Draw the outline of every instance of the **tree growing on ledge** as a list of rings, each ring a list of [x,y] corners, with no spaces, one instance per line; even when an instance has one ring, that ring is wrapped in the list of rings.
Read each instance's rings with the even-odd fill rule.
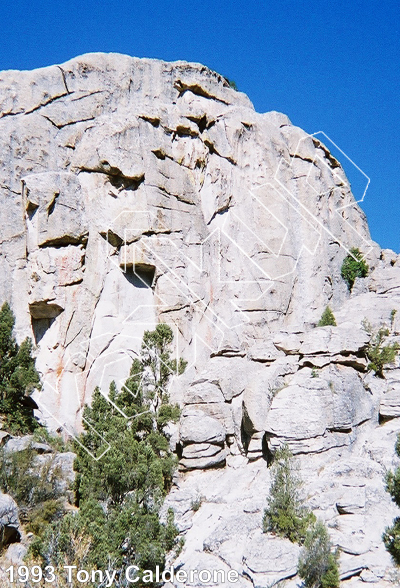
[[[303,543],[309,526],[315,521],[315,517],[313,513],[304,506],[299,493],[302,483],[294,464],[293,463],[292,454],[288,446],[285,445],[275,453],[275,463],[273,467],[273,479],[263,519],[263,528],[264,532],[271,532],[288,539],[293,542]]]
[[[336,326],[336,321],[333,313],[329,306],[327,306],[321,317],[320,322],[319,320],[318,325],[319,327],[324,326]]]
[[[385,326],[381,326],[375,331],[371,325],[365,318],[362,323],[365,330],[371,337],[366,350],[366,354],[369,360],[368,369],[374,371],[375,375],[381,378],[384,378],[384,369],[387,364],[391,364],[395,361],[400,349],[400,345],[397,341],[390,344],[384,345],[385,340],[389,337],[390,333],[389,329]]]
[[[341,269],[341,275],[347,284],[349,291],[351,292],[356,278],[361,277],[363,278],[367,276],[369,270],[369,266],[363,258],[362,254],[358,248],[352,248],[349,255],[346,256],[343,262]]]
[[[14,434],[22,434],[32,432],[38,425],[33,413],[35,404],[29,396],[35,388],[39,387],[40,380],[39,375],[35,368],[35,362],[32,356],[32,344],[30,339],[25,339],[22,344],[18,345],[13,335],[15,318],[9,305],[6,301],[0,311],[0,414],[4,424],[2,426]]]
[[[299,575],[304,581],[306,588],[339,588],[339,582],[338,552],[332,551],[332,547],[327,529],[323,522],[318,520],[310,529],[307,533],[303,550],[299,559]]]

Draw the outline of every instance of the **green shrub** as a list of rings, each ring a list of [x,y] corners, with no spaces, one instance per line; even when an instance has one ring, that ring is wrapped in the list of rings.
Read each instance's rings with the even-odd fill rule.
[[[370,340],[367,347],[366,352],[369,362],[368,369],[373,370],[376,375],[381,378],[384,378],[383,370],[386,365],[394,362],[400,349],[399,343],[395,342],[391,344],[385,345],[383,343],[390,333],[388,328],[383,326],[374,331],[372,327],[365,319],[363,322],[363,327],[370,336]]]
[[[338,552],[333,553],[331,544],[328,532],[324,524],[319,520],[308,530],[304,543],[304,547],[299,559],[299,574],[307,588],[339,588]]]
[[[318,327],[329,326],[336,326],[336,321],[333,313],[329,306],[327,306],[323,313],[319,322],[318,323]]]
[[[33,533],[36,536],[42,536],[50,523],[61,518],[65,512],[65,505],[62,499],[49,499],[42,503],[40,503],[29,511],[26,516],[27,522],[26,530]]]
[[[400,517],[396,517],[393,522],[392,526],[386,528],[382,536],[383,541],[387,550],[390,554],[392,556],[393,560],[397,566],[400,566]]]
[[[78,514],[74,513],[68,513],[62,518],[54,522],[46,527],[42,537],[39,536],[35,537],[30,545],[28,554],[29,559],[33,558],[33,563],[42,566],[44,561],[50,561],[55,568],[60,571],[59,578],[65,577],[64,565],[77,565],[78,569],[87,567],[87,556],[91,543],[90,537],[83,532]]]
[[[225,78],[227,81],[230,87],[236,91],[238,91],[238,89],[237,85],[235,81],[228,78]]]
[[[397,309],[392,309],[391,311],[390,318],[391,326],[391,330],[393,330],[395,319],[397,313]]]
[[[59,481],[62,474],[60,467],[54,465],[54,456],[50,456],[39,468],[35,461],[37,454],[30,446],[22,451],[6,452],[3,447],[0,452],[0,487],[2,491],[11,495],[19,505],[26,511],[31,508],[47,501],[59,498],[61,494]]]
[[[35,363],[32,357],[32,344],[30,339],[25,339],[20,346],[16,343],[13,333],[15,318],[8,303],[4,303],[0,311],[0,414],[4,422],[3,427],[7,429],[14,434],[21,434],[32,432],[38,425],[27,399],[34,389],[39,387],[39,375],[35,368]]]
[[[276,452],[273,468],[273,479],[269,496],[267,500],[267,506],[264,512],[263,527],[263,532],[273,532],[279,536],[288,538],[290,541],[302,543],[305,538],[308,527],[315,519],[313,513],[304,506],[299,493],[302,483],[292,459],[292,455],[287,445],[285,445]]]
[[[49,445],[54,451],[62,453],[67,452],[73,451],[74,447],[72,441],[68,440],[64,441],[61,435],[56,433],[51,432],[43,426],[38,426],[33,432],[33,437],[35,442],[42,443]]]
[[[353,287],[356,277],[366,277],[369,271],[369,267],[363,258],[362,254],[358,248],[352,248],[349,255],[346,256],[343,262],[341,269],[341,275],[347,284],[349,291],[351,291]]]
[[[191,505],[191,509],[195,512],[197,512],[200,508],[203,502],[204,498],[204,497],[199,495],[199,496],[192,500]]]
[[[106,570],[109,565],[122,571],[129,565],[136,565],[142,570],[164,565],[166,555],[171,549],[179,546],[176,540],[177,532],[171,510],[164,523],[160,519],[160,510],[165,496],[172,484],[172,476],[176,466],[175,456],[171,453],[164,429],[166,424],[179,418],[179,408],[169,403],[167,389],[170,377],[184,369],[184,362],[172,360],[169,348],[173,338],[172,330],[166,325],[158,325],[155,331],[145,331],[140,357],[134,360],[129,377],[120,390],[112,382],[107,400],[97,387],[94,392],[91,406],[84,408],[83,431],[75,448],[77,455],[74,466],[77,473],[75,484],[76,504],[80,509],[49,525],[42,538],[34,543],[31,554],[47,565],[61,566],[64,561],[74,561],[74,550],[78,541],[88,546],[80,559],[82,565]]]
[[[383,534],[382,538],[386,548],[391,555],[395,563],[400,566],[400,517],[396,517],[393,522],[392,526],[386,528]],[[389,493],[393,501],[400,509],[400,467],[397,467],[394,473],[392,471],[388,471],[385,477],[386,489]],[[400,457],[400,435],[398,435],[395,447],[395,451],[398,457]]]

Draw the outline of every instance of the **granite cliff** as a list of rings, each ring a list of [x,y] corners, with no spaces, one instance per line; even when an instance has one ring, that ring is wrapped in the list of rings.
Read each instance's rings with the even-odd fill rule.
[[[327,524],[334,544],[340,547],[341,578],[344,586],[392,585],[394,568],[381,540],[382,532],[397,512],[384,488],[384,472],[395,464],[394,444],[400,428],[400,372],[398,362],[386,366],[383,379],[368,368],[367,350],[371,336],[365,328],[365,319],[376,329],[386,324],[390,331],[388,341],[400,341],[400,324],[394,312],[400,310],[400,257],[371,241],[365,216],[356,202],[342,167],[319,137],[307,135],[280,112],[256,113],[247,96],[232,89],[226,79],[201,65],[133,58],[115,54],[88,54],[63,64],[29,72],[0,72],[0,203],[2,214],[0,300],[9,300],[16,314],[18,338],[33,337],[43,388],[34,394],[40,417],[51,429],[79,430],[82,410],[97,384],[106,390],[112,379],[122,385],[145,330],[162,321],[174,328],[177,357],[183,356],[189,364],[184,374],[172,382],[169,396],[183,407],[180,425],[170,431],[171,445],[180,457],[180,469],[166,504],[173,507],[178,525],[187,540],[176,565],[209,569],[234,568],[240,573],[239,587],[268,586],[285,579],[287,587],[299,585],[296,571],[298,548],[289,542],[261,532],[261,519],[270,483],[270,462],[277,447],[286,441],[300,462],[309,505]],[[353,246],[364,252],[370,269],[368,277],[357,280],[350,294],[340,274],[341,263]],[[335,314],[337,326],[316,327],[328,303]]]

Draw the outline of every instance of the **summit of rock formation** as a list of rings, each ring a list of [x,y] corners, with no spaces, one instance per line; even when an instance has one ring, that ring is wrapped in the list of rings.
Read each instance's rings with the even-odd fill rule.
[[[286,442],[299,460],[310,507],[327,523],[334,546],[339,546],[342,586],[391,585],[394,569],[380,535],[398,512],[385,491],[384,473],[398,463],[393,450],[400,427],[400,371],[398,361],[386,367],[383,379],[368,368],[366,320],[375,330],[386,324],[390,332],[388,342],[400,341],[400,321],[392,311],[400,311],[400,256],[372,242],[365,215],[357,204],[342,167],[323,142],[292,124],[286,115],[277,112],[257,113],[246,95],[232,89],[224,77],[199,64],[133,58],[125,55],[92,53],[41,70],[0,72],[0,203],[2,214],[0,300],[9,300],[15,313],[18,340],[32,336],[43,385],[34,395],[40,417],[50,428],[78,432],[84,407],[97,385],[106,391],[112,379],[121,387],[140,348],[143,332],[164,321],[174,329],[176,353],[189,363],[185,373],[171,383],[170,398],[183,407],[179,427],[171,431],[171,445],[181,459],[174,487],[167,499],[186,541],[177,563],[187,569],[237,569],[240,587],[265,586],[287,579],[287,588],[298,586],[297,568],[298,546],[261,532],[263,511],[271,480],[269,462],[277,447]],[[341,275],[341,264],[352,247],[362,251],[370,268],[367,278],[357,278],[351,293]],[[337,326],[316,326],[327,304],[334,312]],[[202,506],[194,512],[192,505],[199,498]]]

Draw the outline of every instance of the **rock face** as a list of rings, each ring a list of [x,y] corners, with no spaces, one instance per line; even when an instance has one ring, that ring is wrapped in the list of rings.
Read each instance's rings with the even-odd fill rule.
[[[18,337],[32,336],[37,346],[37,363],[44,387],[34,395],[42,417],[52,429],[79,430],[82,409],[97,384],[106,392],[111,379],[121,386],[140,347],[142,333],[162,321],[174,328],[176,353],[189,361],[187,370],[169,389],[172,400],[182,404],[182,416],[178,432],[170,435],[180,459],[180,472],[168,500],[187,541],[176,565],[214,570],[226,565],[240,572],[240,586],[268,586],[281,580],[296,585],[298,548],[259,531],[270,483],[270,464],[276,448],[286,441],[300,461],[306,495],[315,513],[328,524],[334,544],[341,548],[341,576],[351,587],[368,581],[384,587],[393,569],[380,537],[397,512],[384,489],[384,471],[396,465],[393,446],[400,427],[400,371],[398,362],[386,367],[384,380],[369,370],[368,347],[371,338],[362,324],[366,318],[375,330],[386,323],[390,331],[388,342],[400,340],[400,320],[392,311],[400,309],[400,257],[371,242],[365,217],[355,201],[342,168],[323,143],[293,125],[285,115],[275,112],[257,114],[246,96],[232,89],[223,77],[198,64],[168,63],[113,54],[88,54],[61,65],[28,72],[0,73],[0,201],[2,215],[0,300],[9,299],[16,314]],[[367,278],[356,280],[351,296],[339,273],[342,261],[352,246],[364,251],[371,270]],[[333,310],[338,327],[315,327],[328,303]],[[200,498],[201,506],[197,512],[191,506]]]

